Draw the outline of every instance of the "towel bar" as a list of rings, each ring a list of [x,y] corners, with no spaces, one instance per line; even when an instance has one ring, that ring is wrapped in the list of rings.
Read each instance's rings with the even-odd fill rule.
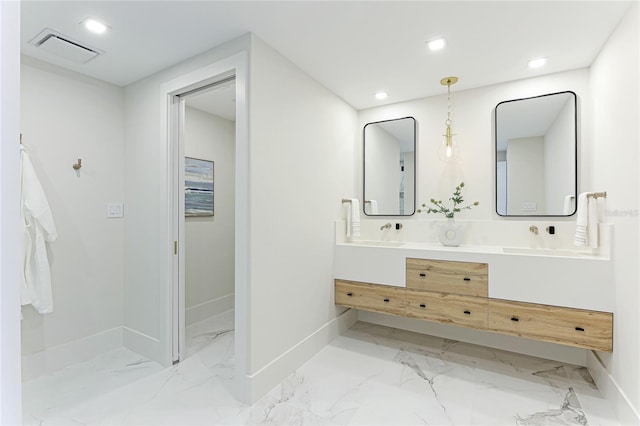
[[[605,198],[607,197],[607,193],[606,191],[604,192],[598,192],[588,193],[587,196],[589,198]]]

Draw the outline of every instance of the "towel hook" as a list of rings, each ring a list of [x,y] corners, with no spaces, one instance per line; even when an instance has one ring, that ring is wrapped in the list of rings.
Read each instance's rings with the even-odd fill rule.
[[[77,163],[73,164],[72,166],[75,171],[78,171],[82,166],[82,160],[79,158],[78,157]]]

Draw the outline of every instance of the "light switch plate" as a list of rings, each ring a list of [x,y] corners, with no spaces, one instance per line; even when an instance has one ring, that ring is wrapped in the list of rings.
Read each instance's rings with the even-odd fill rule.
[[[123,203],[108,203],[107,206],[107,218],[122,218],[124,215]]]

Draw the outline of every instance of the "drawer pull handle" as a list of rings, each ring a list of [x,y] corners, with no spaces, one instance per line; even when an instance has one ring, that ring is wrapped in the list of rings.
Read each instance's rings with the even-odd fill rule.
[[[584,328],[580,327],[575,327],[575,330],[578,331],[582,332],[585,331]]]
[[[418,305],[422,308],[426,308],[426,306],[427,305],[423,304]]]
[[[348,292],[350,293],[346,293],[348,294],[346,295],[350,297],[354,295],[353,294],[352,292]]]
[[[515,317],[511,317],[511,321],[518,322],[519,320],[519,318],[514,316]]]
[[[389,302],[390,301],[387,297],[386,299],[385,297],[384,302]]]
[[[468,282],[471,281],[471,278],[467,277],[464,277],[463,280]]]
[[[426,273],[420,273],[419,276],[422,277],[426,277]]]
[[[469,315],[472,313],[468,310],[466,310],[465,309],[464,314]]]

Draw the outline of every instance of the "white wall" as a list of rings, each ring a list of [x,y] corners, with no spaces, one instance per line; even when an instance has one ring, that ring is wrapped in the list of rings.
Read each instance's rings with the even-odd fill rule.
[[[0,425],[21,424],[20,359],[19,305],[19,252],[17,248],[20,243],[19,211],[16,207],[19,203],[19,153],[18,149],[20,113],[18,106],[20,99],[20,2],[9,2],[1,1],[0,6],[0,187],[0,269]]]
[[[376,200],[378,205],[378,214],[391,214],[399,212],[400,202],[399,194],[401,174],[400,169],[400,141],[386,131],[380,126],[372,125],[367,127],[365,136],[367,148],[365,152],[367,168],[365,184],[367,200]]]
[[[121,88],[24,57],[21,72],[21,128],[23,140],[48,199],[58,231],[58,238],[50,247],[54,310],[52,314],[40,315],[29,305],[23,307],[22,336],[22,356],[29,355],[121,326],[123,318],[123,219],[108,219],[106,215],[107,203],[124,201],[123,162],[123,92]],[[77,175],[72,166],[80,157],[83,166]],[[28,378],[31,373],[25,370],[23,379]]]
[[[578,98],[579,165],[578,169],[579,187],[590,188],[590,161],[591,143],[589,99],[589,69],[582,69],[538,77],[452,93],[453,106],[452,111],[453,128],[461,156],[460,161],[447,163],[437,160],[437,150],[442,137],[447,110],[447,94],[359,111],[359,129],[363,127],[366,123],[408,116],[415,117],[418,125],[417,154],[417,206],[433,198],[448,199],[458,183],[465,181],[464,195],[466,200],[479,200],[480,206],[460,214],[460,219],[500,219],[495,210],[495,160],[494,109],[499,102],[509,100],[568,90],[574,91]],[[417,214],[406,220],[442,219],[441,216]],[[362,179],[361,159],[356,174],[360,191]],[[362,159],[362,144],[359,140],[355,154]],[[571,217],[562,220],[575,220]],[[440,85],[437,80],[433,85]]]
[[[249,169],[235,172],[249,174],[250,225],[243,232],[249,236],[250,253],[246,259],[235,259],[247,262],[247,296],[236,295],[245,311],[235,313],[249,319],[246,346],[252,350],[244,371],[244,353],[236,353],[237,372],[241,385],[239,397],[249,401],[263,395],[329,341],[338,309],[334,306],[332,279],[334,221],[341,213],[341,198],[355,194],[354,163],[353,141],[356,136],[356,112],[254,36],[243,36],[188,61],[137,82],[125,88],[125,164],[127,216],[125,223],[125,325],[131,338],[124,343],[161,362],[169,362],[165,341],[171,336],[168,318],[167,254],[169,247],[166,231],[168,221],[167,202],[167,146],[163,135],[162,86],[242,51],[250,51],[250,79],[248,87],[243,87],[250,99],[250,143],[248,159],[236,158],[241,167],[248,163]]]
[[[545,210],[545,144],[544,137],[534,137],[508,139],[507,160],[507,175],[509,179],[507,186],[507,213],[519,215],[524,214],[535,215],[544,214]]]
[[[409,214],[417,208],[415,204],[415,184],[414,180],[415,170],[415,151],[411,152],[406,152],[402,154],[404,158],[404,173],[403,171],[404,179],[404,214]]]
[[[574,117],[573,98],[571,97],[566,103],[545,135],[545,169],[552,172],[545,174],[544,191],[546,198],[545,202],[546,212],[563,212],[564,200],[567,195],[574,193],[574,177],[575,172],[573,144],[567,144],[566,140],[573,140],[575,132]]]
[[[639,231],[639,191],[640,175],[638,170],[640,161],[638,118],[640,114],[639,102],[640,80],[639,29],[639,8],[636,2],[599,54],[591,69],[594,147],[593,164],[594,172],[593,185],[590,189],[607,192],[609,220],[615,224],[615,284],[612,288],[616,295],[616,311],[614,317],[614,350],[612,354],[600,354],[612,381],[604,390],[607,397],[618,407],[622,424],[640,423],[640,359],[639,303],[640,299],[639,285],[640,275],[638,260],[640,256]],[[628,404],[632,405],[635,414],[628,408]]]
[[[496,209],[498,213],[507,214],[507,205],[508,201],[507,194],[507,162],[504,160],[498,159],[496,166],[496,180],[497,192]]]
[[[354,184],[354,163],[361,162],[361,157],[354,154],[354,141],[357,137],[357,118],[355,110],[312,79],[289,61],[255,37],[251,55],[251,156],[251,280],[250,284],[251,336],[251,355],[250,370],[258,382],[261,376],[269,377],[253,395],[264,392],[304,362],[330,340],[330,336],[316,339],[339,312],[334,303],[332,271],[334,240],[334,221],[342,213],[341,198],[354,196],[356,190]],[[286,357],[297,350],[303,353],[293,359]],[[305,346],[310,340],[313,347]]]
[[[234,182],[235,164],[235,122],[227,120],[200,110],[187,107],[185,115],[185,156],[214,161],[214,216],[204,217],[187,217],[185,227],[185,260],[186,272],[185,289],[186,323],[189,324],[206,318],[227,309],[233,309],[235,244],[235,186]]]
[[[169,343],[171,338],[170,303],[167,256],[173,249],[172,237],[168,236],[169,211],[167,207],[169,198],[168,149],[163,121],[167,113],[163,110],[162,85],[250,48],[250,38],[246,36],[231,41],[191,59],[125,87],[125,137],[124,162],[126,187],[125,192],[126,205],[124,257],[125,261],[124,312],[125,346],[166,365],[171,363],[171,355]]]

